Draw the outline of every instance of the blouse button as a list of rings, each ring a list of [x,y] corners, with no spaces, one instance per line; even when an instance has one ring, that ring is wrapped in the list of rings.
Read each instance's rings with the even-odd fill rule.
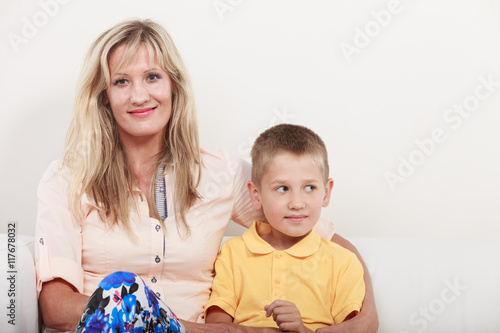
[[[155,228],[157,232],[161,229],[161,226],[158,224],[158,226],[157,224]]]
[[[161,296],[162,295],[158,292],[157,291],[156,295],[159,299]]]
[[[154,276],[151,280],[152,283],[156,283],[157,281],[157,280]]]
[[[43,238],[40,238],[39,241],[41,245],[44,245],[44,241]]]
[[[157,255],[155,259],[155,262],[158,263],[161,261],[160,257]]]

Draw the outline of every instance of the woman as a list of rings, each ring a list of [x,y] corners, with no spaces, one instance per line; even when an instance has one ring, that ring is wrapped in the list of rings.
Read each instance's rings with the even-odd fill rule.
[[[38,190],[39,201],[37,221],[37,284],[42,315],[46,326],[61,331],[72,331],[79,322],[79,330],[93,320],[117,317],[85,308],[87,303],[95,305],[96,299],[107,300],[107,304],[124,306],[128,294],[144,281],[160,300],[164,300],[183,321],[189,332],[210,331],[228,328],[221,325],[202,325],[202,307],[208,298],[213,275],[213,266],[224,231],[230,220],[248,227],[261,213],[254,211],[246,190],[251,168],[240,160],[232,158],[222,151],[210,153],[199,149],[197,126],[190,83],[180,56],[167,32],[155,22],[134,20],[121,23],[102,34],[91,47],[86,59],[76,98],[73,119],[69,128],[64,159],[53,163],[43,177]],[[367,296],[362,313],[344,326],[338,326],[349,331],[375,331],[378,324],[370,284],[367,280]],[[109,275],[117,271],[133,272],[138,276],[118,275],[129,282],[125,294]],[[332,238],[334,227],[324,220],[316,229],[325,237]],[[335,235],[335,240],[345,246],[347,242]],[[145,297],[151,296],[150,289],[139,287],[146,290]],[[141,304],[155,302],[150,297]]]

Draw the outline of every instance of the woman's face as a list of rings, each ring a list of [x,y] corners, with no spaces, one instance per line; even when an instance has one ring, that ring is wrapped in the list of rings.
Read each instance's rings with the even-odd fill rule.
[[[169,76],[156,61],[150,63],[148,49],[142,44],[134,57],[125,68],[119,67],[124,51],[124,46],[118,47],[110,56],[109,63],[111,82],[106,91],[107,99],[117,124],[122,142],[132,140],[137,142],[146,139],[154,139],[163,140],[166,127],[172,112],[172,84]]]

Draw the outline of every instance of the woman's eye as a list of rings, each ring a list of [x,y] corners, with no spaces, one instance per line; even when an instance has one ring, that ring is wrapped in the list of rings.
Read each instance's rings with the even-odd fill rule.
[[[309,185],[305,187],[305,190],[309,192],[310,192],[316,189],[316,187],[312,185]]]
[[[152,73],[148,75],[147,78],[150,81],[155,81],[161,78],[162,77],[158,74],[156,73]]]
[[[276,191],[279,192],[285,192],[289,189],[285,186],[281,186],[277,188]]]
[[[126,80],[124,79],[117,79],[119,80],[115,80],[113,83],[113,85],[122,85],[126,84]]]

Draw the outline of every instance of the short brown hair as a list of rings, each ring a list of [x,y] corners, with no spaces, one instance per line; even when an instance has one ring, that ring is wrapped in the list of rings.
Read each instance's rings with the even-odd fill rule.
[[[329,176],[329,169],[327,152],[326,147],[323,141],[318,135],[308,128],[303,126],[290,124],[279,124],[268,129],[262,133],[255,141],[251,151],[252,165],[252,180],[257,187],[260,187],[260,183],[263,175],[266,172],[269,165],[278,154],[286,152],[298,155],[296,156],[310,155],[314,163],[321,168],[325,185]]]

